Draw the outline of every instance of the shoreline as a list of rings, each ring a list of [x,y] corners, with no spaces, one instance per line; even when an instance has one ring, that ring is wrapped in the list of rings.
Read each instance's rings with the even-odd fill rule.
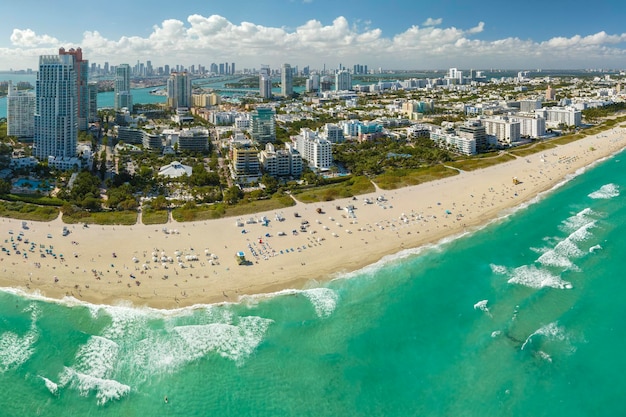
[[[87,303],[114,305],[122,302],[159,309],[170,309],[195,305],[239,301],[240,297],[272,293],[290,289],[300,290],[377,263],[387,256],[437,243],[476,230],[502,217],[507,210],[518,208],[567,181],[567,177],[626,148],[626,128],[616,128],[538,153],[475,171],[464,171],[452,177],[390,191],[379,190],[355,198],[308,204],[300,203],[288,208],[241,217],[185,223],[170,222],[164,225],[102,226],[65,225],[60,217],[50,222],[26,222],[28,229],[22,229],[22,220],[0,218],[0,266],[0,285],[58,300],[68,296]],[[238,265],[236,254],[243,251],[249,265]],[[70,231],[66,237],[62,233],[64,226]],[[513,184],[513,177],[519,178],[520,184]],[[263,226],[263,216],[269,221]],[[345,208],[354,205],[352,212]]]

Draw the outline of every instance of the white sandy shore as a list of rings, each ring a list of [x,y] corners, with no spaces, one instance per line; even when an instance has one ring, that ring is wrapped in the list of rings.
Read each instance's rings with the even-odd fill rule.
[[[380,191],[353,199],[296,206],[240,219],[245,226],[237,227],[235,218],[188,223],[171,222],[166,225],[96,226],[68,225],[69,235],[62,236],[64,224],[60,218],[49,223],[27,222],[28,229],[23,229],[21,220],[0,219],[0,245],[5,249],[0,254],[0,286],[22,288],[26,291],[38,291],[48,297],[61,298],[68,295],[94,303],[114,304],[121,300],[130,300],[133,304],[164,308],[237,300],[242,295],[272,292],[288,288],[303,288],[331,278],[337,273],[353,271],[377,261],[386,255],[436,242],[443,238],[471,230],[502,214],[504,210],[517,206],[559,183],[568,175],[626,147],[626,129],[614,129],[553,149],[474,172],[463,172],[454,177],[392,191]],[[242,250],[251,264],[238,266],[235,254]],[[245,223],[252,217],[258,220],[264,216],[270,221],[268,225]],[[354,204],[354,218],[343,208]],[[303,220],[309,223],[306,232],[299,232]],[[276,213],[282,214],[284,221],[276,221]],[[372,204],[364,204],[364,197],[373,200]],[[512,178],[517,177],[521,184],[514,185]],[[382,202],[375,201],[381,195],[387,199]]]

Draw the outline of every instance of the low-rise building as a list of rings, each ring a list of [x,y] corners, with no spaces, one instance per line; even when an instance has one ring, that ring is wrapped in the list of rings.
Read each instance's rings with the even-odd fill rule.
[[[204,152],[208,150],[209,138],[209,130],[202,128],[192,128],[190,129],[183,129],[180,133],[178,137],[178,151]]]
[[[300,153],[289,143],[285,145],[285,149],[276,150],[273,144],[268,143],[263,151],[260,152],[259,157],[264,172],[272,176],[288,176],[299,177],[302,172],[302,159]]]
[[[454,131],[446,131],[443,129],[436,129],[431,132],[431,138],[439,147],[448,148],[463,155],[472,155],[476,154],[476,143],[475,139],[471,139],[457,135]]]
[[[310,167],[320,170],[328,170],[332,165],[333,161],[332,150],[332,146],[331,142],[320,137],[317,133],[306,128],[302,128],[300,134],[295,137],[296,149],[308,163]]]
[[[184,175],[191,176],[192,172],[192,167],[183,164],[177,161],[170,162],[171,163],[160,168],[158,175],[167,177],[172,178],[176,178],[180,177]]]

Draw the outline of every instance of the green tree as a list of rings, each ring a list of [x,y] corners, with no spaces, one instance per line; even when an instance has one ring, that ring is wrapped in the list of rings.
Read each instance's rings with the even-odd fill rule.
[[[5,179],[0,179],[0,195],[5,195],[10,193],[11,189],[11,185],[10,181],[4,180]]]
[[[243,194],[242,190],[238,187],[237,186],[233,186],[231,187],[230,187],[224,191],[224,201],[228,202],[230,204],[236,204],[242,197],[243,199]]]

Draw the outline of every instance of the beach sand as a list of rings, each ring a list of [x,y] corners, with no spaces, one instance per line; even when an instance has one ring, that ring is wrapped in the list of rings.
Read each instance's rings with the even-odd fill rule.
[[[242,296],[315,286],[340,274],[353,271],[374,263],[385,256],[439,241],[444,238],[471,231],[558,184],[568,175],[626,147],[626,129],[616,128],[568,144],[491,167],[424,184],[391,191],[378,190],[372,194],[324,203],[305,204],[237,219],[233,218],[187,223],[170,222],[164,225],[149,226],[138,224],[131,226],[65,225],[60,218],[50,222],[26,222],[26,230],[20,220],[0,219],[0,285],[59,299],[67,296],[97,304],[117,304],[123,302],[159,308],[171,308],[210,303],[238,301]],[[248,264],[239,265],[235,255],[243,251]],[[513,185],[514,176],[521,182]],[[264,216],[269,222],[265,226],[262,221]],[[63,235],[64,225],[70,233]],[[354,205],[352,213],[345,208]]]

